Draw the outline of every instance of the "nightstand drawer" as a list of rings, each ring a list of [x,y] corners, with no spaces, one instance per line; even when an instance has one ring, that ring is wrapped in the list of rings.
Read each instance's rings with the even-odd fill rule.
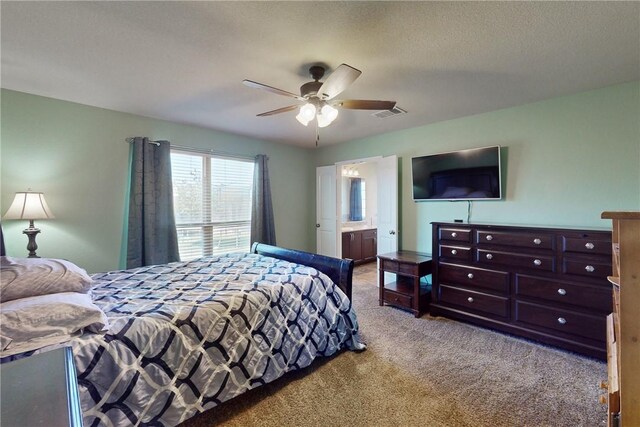
[[[411,309],[413,305],[413,297],[405,294],[398,293],[388,289],[384,289],[384,302],[390,304],[399,306]]]
[[[477,233],[477,244],[484,244],[512,246],[541,249],[553,249],[554,245],[554,240],[553,235],[541,232],[539,233],[527,233],[507,232],[478,230]]]
[[[438,277],[442,283],[455,284],[473,288],[484,288],[506,294],[509,292],[509,273],[507,272],[486,270],[477,268],[442,263],[439,267]]]
[[[440,240],[446,240],[464,242],[471,242],[471,230],[467,229],[447,228],[441,228],[440,231],[440,237],[439,235]]]
[[[534,304],[520,301],[516,301],[516,321],[538,327],[550,329],[560,332],[579,336],[599,341],[605,342],[606,338],[606,317],[603,315],[599,316],[595,316],[582,313]]]
[[[381,260],[381,269],[388,272],[401,274],[406,275],[419,277],[420,270],[420,266],[416,264],[410,264],[396,261],[392,260]]]
[[[555,269],[555,257],[551,256],[543,256],[523,254],[508,252],[504,252],[482,249],[478,249],[476,253],[476,260],[481,263],[492,265],[506,265],[514,267],[522,267],[536,270],[553,272]]]
[[[443,285],[440,285],[440,302],[463,307],[464,309],[491,314],[505,318],[508,317],[509,309],[509,299],[504,297],[500,297]]]
[[[612,311],[611,290],[605,287],[592,286],[583,284],[575,284],[568,282],[550,280],[550,279],[518,274],[516,274],[516,283],[515,292],[518,297],[526,297],[537,298],[564,304],[574,305],[583,308],[597,310],[606,313]]]
[[[453,246],[440,245],[439,248],[440,253],[439,254],[441,258],[456,260],[467,262],[471,261],[471,248],[467,247]]]

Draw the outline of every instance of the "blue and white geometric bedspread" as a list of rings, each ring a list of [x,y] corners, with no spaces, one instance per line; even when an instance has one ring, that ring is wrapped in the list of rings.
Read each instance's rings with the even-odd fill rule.
[[[172,426],[251,389],[274,380],[287,372],[308,366],[318,356],[329,356],[344,348],[362,350],[356,316],[347,297],[326,275],[312,268],[255,254],[229,254],[223,256],[93,275],[96,285],[92,292],[94,301],[108,316],[112,327],[106,335],[86,334],[71,341],[78,374],[85,426],[104,425],[110,426],[146,424]]]

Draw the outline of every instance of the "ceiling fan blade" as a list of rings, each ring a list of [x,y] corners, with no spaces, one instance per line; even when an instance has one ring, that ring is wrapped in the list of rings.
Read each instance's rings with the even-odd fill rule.
[[[257,114],[258,117],[269,116],[277,114],[291,111],[296,109],[300,106],[296,105],[293,105],[285,107],[274,110],[268,111],[263,113]]]
[[[306,100],[300,96],[290,92],[260,83],[253,81],[245,79],[243,80],[243,84],[249,87],[266,90],[273,93],[281,95],[295,98],[299,100]]]
[[[369,100],[341,100],[337,101],[331,103],[335,106],[338,106],[345,109],[376,110],[390,110],[394,108],[397,102],[393,101]]]
[[[342,92],[359,77],[362,72],[346,64],[342,64],[334,70],[327,78],[317,93],[323,99],[327,100],[333,98]]]

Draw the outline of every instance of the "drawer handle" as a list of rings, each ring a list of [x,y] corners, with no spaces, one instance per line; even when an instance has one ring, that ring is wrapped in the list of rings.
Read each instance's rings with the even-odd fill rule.
[[[533,262],[536,266],[540,266],[542,263],[543,262],[539,259],[535,259]]]
[[[451,236],[455,238],[456,236],[457,238],[457,233],[456,232],[452,232],[451,235]]]
[[[473,303],[474,301],[475,300],[471,297],[468,297],[467,300],[469,303]]]
[[[473,279],[474,277],[473,273],[470,273],[466,276],[470,279]]]
[[[487,235],[486,238],[486,240],[490,241],[493,240],[493,236],[491,235]]]
[[[394,300],[394,302],[399,302],[399,298],[395,297]]]
[[[566,295],[566,290],[562,288],[559,288],[557,291],[558,294],[563,296]]]
[[[454,255],[458,254],[457,253],[457,250],[453,249],[452,251],[451,249],[451,254]]]
[[[595,268],[593,266],[589,265],[588,264],[585,268],[586,271],[590,273],[594,272],[595,270]]]
[[[557,319],[558,323],[563,325],[567,323],[567,320],[565,318],[561,317],[560,317]]]
[[[533,241],[534,244],[539,245],[542,243],[541,239],[537,238],[536,237]]]
[[[593,243],[589,242],[585,244],[585,246],[586,248],[592,250],[590,249],[594,249],[595,245]]]
[[[490,260],[493,259],[493,255],[489,253],[487,255],[486,253],[486,258]]]

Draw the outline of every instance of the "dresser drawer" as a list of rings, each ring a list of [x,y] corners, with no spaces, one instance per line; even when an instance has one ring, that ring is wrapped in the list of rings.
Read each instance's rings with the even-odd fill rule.
[[[516,301],[516,322],[522,323],[542,328],[550,329],[560,332],[583,337],[603,342],[606,340],[606,317],[604,314],[599,316],[590,315],[573,311],[544,306],[520,301]]]
[[[472,288],[482,288],[487,289],[505,294],[509,293],[509,272],[494,271],[470,267],[446,264],[442,263],[439,267],[438,274],[439,281],[446,284],[456,284]]]
[[[477,230],[477,244],[485,244],[511,246],[531,248],[542,249],[554,249],[554,241],[553,234],[541,233],[525,233],[482,230]]]
[[[464,242],[471,242],[471,238],[472,234],[470,229],[446,228],[441,228],[439,238],[441,240],[446,240]]]
[[[555,271],[555,256],[542,256],[496,251],[485,249],[477,249],[476,254],[476,260],[481,263],[491,265],[506,265],[512,268],[517,267],[522,267],[535,270],[553,272]]]
[[[442,258],[463,261],[468,263],[471,259],[471,247],[465,247],[455,246],[439,245],[439,256]]]
[[[571,274],[596,278],[606,279],[606,277],[612,274],[611,262],[607,259],[597,260],[591,260],[569,257],[565,256],[563,260],[563,268],[562,272],[565,274]]]
[[[611,297],[611,290],[604,287],[600,287],[554,280],[520,274],[516,274],[515,284],[516,282],[515,292],[517,298],[526,297],[537,298],[558,303],[574,305],[586,309],[600,311],[606,313],[611,312],[612,308]]]
[[[612,242],[610,237],[608,238],[600,234],[594,235],[585,234],[577,236],[570,236],[562,235],[562,248],[563,252],[571,252],[589,254],[603,255],[611,257]]]
[[[504,318],[507,318],[509,314],[509,299],[505,297],[500,297],[443,285],[440,285],[439,289],[440,293],[440,302],[461,307],[468,310],[485,313]]]
[[[395,305],[411,309],[412,308],[413,298],[412,296],[400,293],[388,289],[384,289],[384,301],[389,304]]]

